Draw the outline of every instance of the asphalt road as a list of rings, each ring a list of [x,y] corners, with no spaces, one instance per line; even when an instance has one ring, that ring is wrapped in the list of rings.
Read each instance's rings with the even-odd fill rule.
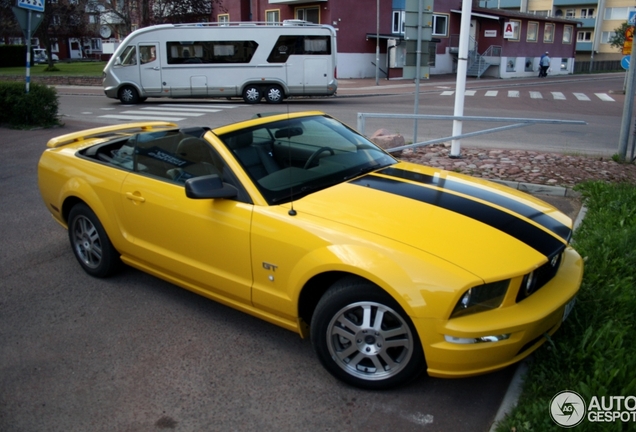
[[[433,379],[425,376],[406,386],[387,392],[361,391],[338,382],[319,365],[308,340],[302,340],[295,334],[197,296],[189,292],[130,268],[108,280],[92,279],[81,270],[69,248],[66,231],[52,220],[38,194],[36,163],[50,137],[89,125],[70,121],[63,129],[22,131],[0,129],[0,239],[0,431],[141,431],[164,430],[189,431],[358,431],[483,431],[489,428],[515,368],[475,378],[456,380]]]

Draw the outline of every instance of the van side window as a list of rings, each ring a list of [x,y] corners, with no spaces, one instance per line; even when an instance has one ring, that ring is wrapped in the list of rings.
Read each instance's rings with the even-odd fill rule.
[[[120,64],[123,65],[136,65],[137,61],[136,56],[136,49],[134,45],[133,45],[126,47],[126,48],[120,56]]]
[[[258,43],[254,41],[199,41],[191,42],[166,42],[168,56],[167,60],[168,64],[178,64],[201,63],[209,64],[222,63],[249,63],[258,47]]]
[[[285,63],[290,55],[331,55],[331,41],[329,37],[323,36],[280,36],[269,55],[267,63]]]

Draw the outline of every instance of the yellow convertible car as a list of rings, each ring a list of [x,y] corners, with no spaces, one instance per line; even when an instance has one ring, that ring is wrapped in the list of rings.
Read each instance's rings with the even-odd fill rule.
[[[569,246],[572,220],[541,200],[500,185],[428,167],[401,162],[337,120],[321,112],[303,112],[259,117],[218,128],[182,128],[162,121],[100,127],[51,139],[39,162],[39,187],[46,207],[68,232],[71,248],[83,270],[96,277],[107,277],[123,263],[310,338],[322,365],[337,378],[361,388],[384,389],[408,381],[424,370],[435,377],[464,377],[497,370],[527,357],[558,329],[572,307],[584,271],[581,257]]]

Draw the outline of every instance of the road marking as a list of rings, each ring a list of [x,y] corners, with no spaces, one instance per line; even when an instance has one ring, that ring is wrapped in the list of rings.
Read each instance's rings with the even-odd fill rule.
[[[476,92],[475,90],[465,90],[465,96],[474,96]]]
[[[518,98],[520,96],[520,92],[518,91],[508,91],[508,97],[514,98]]]
[[[140,109],[144,110],[169,111],[199,112],[206,113],[213,113],[221,111],[220,109],[196,108],[187,108],[182,106],[180,107],[177,106],[173,107],[167,107],[161,106],[159,107],[145,107]]]
[[[443,96],[449,96],[454,94],[456,92],[452,91],[445,91],[440,94]]]
[[[603,101],[607,102],[611,102],[615,101],[613,98],[608,95],[604,93],[595,93],[596,96]]]
[[[178,104],[168,103],[164,103],[160,106],[177,107],[182,107],[203,108],[226,109],[230,109],[244,107],[248,105],[226,105],[196,104]]]
[[[106,115],[100,116],[100,118],[107,118],[125,120],[147,120],[145,121],[152,120],[162,121],[175,122],[185,120],[185,118],[175,117],[162,117],[156,116],[148,117],[150,116],[129,115],[110,114]]]
[[[136,111],[132,110],[130,111],[122,111],[121,114],[132,114],[152,116],[157,115],[165,115],[170,113],[168,111],[168,113],[161,111],[149,111],[151,110],[143,111]],[[174,113],[181,116],[192,117],[198,117],[204,115],[204,113],[184,112],[177,112],[179,113]]]
[[[554,100],[566,100],[566,99],[565,95],[561,92],[551,92],[553,96]]]
[[[578,100],[583,101],[591,101],[591,100],[588,96],[583,93],[573,93],[573,94]]]
[[[492,90],[485,92],[485,96],[490,97],[496,97],[498,93],[498,91]]]
[[[539,92],[534,91],[530,91],[530,97],[533,99],[541,99],[543,98],[541,93]]]

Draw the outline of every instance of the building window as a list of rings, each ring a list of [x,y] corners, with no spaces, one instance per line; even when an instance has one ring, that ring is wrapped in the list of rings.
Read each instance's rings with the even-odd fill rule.
[[[567,9],[565,15],[566,18],[574,18],[575,16],[575,10],[573,9]]]
[[[537,42],[538,40],[538,33],[539,23],[537,22],[530,21],[528,22],[527,33],[527,39],[525,39],[529,42]]]
[[[404,34],[405,10],[393,10],[392,29],[392,34]]]
[[[513,29],[513,33],[512,37],[508,37],[507,40],[510,41],[520,41],[521,25],[521,21],[519,20],[515,20],[511,19],[509,23],[513,24],[512,31]],[[504,37],[506,37],[505,34]]]
[[[616,8],[605,8],[604,17],[605,20],[628,20],[630,10],[635,12],[636,8],[632,7],[620,7]]]
[[[217,16],[217,20],[219,23],[226,24],[230,22],[229,15],[230,14],[220,14]]]
[[[554,39],[554,24],[552,23],[546,23],[545,26],[544,31],[543,42],[546,43],[553,43]]]
[[[320,13],[319,7],[310,7],[308,8],[302,8],[296,9],[296,19],[307,21],[312,23],[319,24],[320,22],[319,11]]]
[[[265,11],[266,21],[268,23],[279,23],[280,21],[280,10],[267,10]]]
[[[580,16],[582,19],[589,18],[594,18],[595,9],[593,8],[588,8],[586,9],[581,9],[581,12]]]
[[[571,44],[572,42],[573,26],[569,25],[565,25],[564,28],[563,36],[562,41],[563,44]]]
[[[433,26],[432,34],[435,36],[448,36],[448,19],[449,19],[448,15],[437,15],[433,14]]]
[[[601,35],[601,41],[599,41],[603,44],[610,44],[611,42],[610,40],[615,37],[616,33],[612,31],[603,31]]]
[[[579,31],[577,34],[577,41],[584,42],[590,42],[592,39],[592,32],[590,31]]]
[[[547,17],[551,16],[551,10],[532,10],[534,11],[529,11],[529,13],[534,14],[538,16]]]

